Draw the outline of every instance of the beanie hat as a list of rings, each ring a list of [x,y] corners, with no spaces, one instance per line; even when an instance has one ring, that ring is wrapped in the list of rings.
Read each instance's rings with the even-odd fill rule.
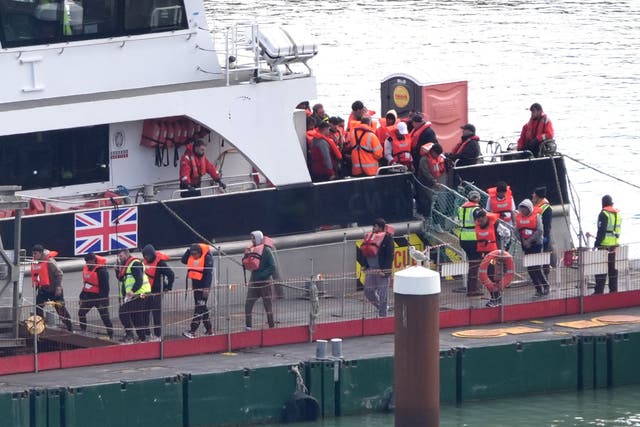
[[[534,193],[537,197],[541,198],[545,198],[547,194],[547,188],[544,186],[543,186],[535,189],[534,188]]]
[[[142,254],[144,258],[151,260],[154,260],[156,256],[156,252],[154,247],[150,244],[147,244],[142,250]]]
[[[467,198],[471,201],[479,202],[481,198],[480,194],[478,191],[472,190],[468,193]]]

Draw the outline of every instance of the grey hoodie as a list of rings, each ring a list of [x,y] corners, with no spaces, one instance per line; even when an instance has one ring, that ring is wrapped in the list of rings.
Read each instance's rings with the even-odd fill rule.
[[[521,242],[525,240],[530,242],[533,245],[542,245],[543,241],[543,225],[541,217],[539,214],[535,214],[536,220],[536,227],[535,231],[531,235],[524,239],[521,233],[518,233],[518,236]],[[523,207],[528,208],[529,213],[533,212],[533,204],[530,199],[525,199],[519,203],[518,208]],[[521,215],[520,213],[517,215]]]

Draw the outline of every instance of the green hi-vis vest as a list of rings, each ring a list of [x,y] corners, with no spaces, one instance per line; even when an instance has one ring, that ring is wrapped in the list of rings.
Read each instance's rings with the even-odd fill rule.
[[[460,226],[460,233],[459,237],[460,241],[476,241],[475,225],[474,214],[475,210],[480,207],[475,203],[467,202],[458,208],[458,218]]]
[[[135,283],[135,279],[132,273],[132,267],[134,263],[139,263],[144,269],[144,267],[140,260],[133,258],[131,258],[125,268],[126,269],[123,281],[123,297],[127,293],[131,291]],[[147,276],[143,270],[142,278],[143,282],[140,288],[133,294],[139,295],[149,293],[151,292],[151,286]]]
[[[608,207],[603,208],[603,212],[607,218],[607,227],[605,236],[600,245],[609,247],[618,245],[618,240],[620,235],[621,227],[621,218],[618,210],[610,206],[606,206]]]

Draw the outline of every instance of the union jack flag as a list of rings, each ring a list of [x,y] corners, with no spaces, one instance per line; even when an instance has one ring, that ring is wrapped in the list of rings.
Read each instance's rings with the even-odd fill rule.
[[[75,255],[82,255],[91,252],[105,252],[125,248],[136,248],[138,243],[138,216],[137,207],[123,208],[111,209],[80,213],[75,213]]]

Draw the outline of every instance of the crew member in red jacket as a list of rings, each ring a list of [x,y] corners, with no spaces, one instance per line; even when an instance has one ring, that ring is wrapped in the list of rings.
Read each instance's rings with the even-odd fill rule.
[[[205,142],[202,140],[196,140],[192,146],[188,145],[180,161],[180,188],[184,190],[189,190],[181,193],[181,197],[193,197],[202,195],[199,189],[202,178],[206,173],[210,175],[212,179],[218,183],[223,190],[226,186],[221,179],[221,176],[213,164],[205,157]]]
[[[519,138],[517,144],[518,151],[530,150],[534,157],[538,157],[540,153],[540,146],[543,141],[554,138],[554,132],[551,120],[547,116],[543,111],[542,107],[539,103],[535,103],[530,106],[531,118],[523,127]]]

